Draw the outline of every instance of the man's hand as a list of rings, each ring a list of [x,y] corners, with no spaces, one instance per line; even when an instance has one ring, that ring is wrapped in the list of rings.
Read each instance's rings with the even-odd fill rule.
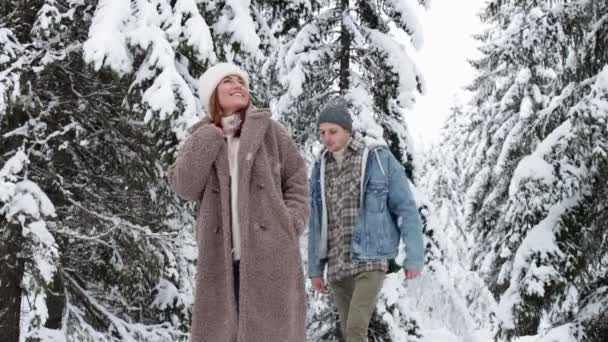
[[[417,277],[421,274],[421,271],[417,270],[408,270],[404,269],[404,273],[407,280],[411,280]]]
[[[328,293],[328,288],[327,284],[324,280],[323,277],[313,277],[312,279],[311,277],[312,286],[314,289],[324,294]]]

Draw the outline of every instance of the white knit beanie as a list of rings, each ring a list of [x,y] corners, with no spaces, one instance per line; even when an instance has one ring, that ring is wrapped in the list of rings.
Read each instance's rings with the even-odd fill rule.
[[[209,113],[209,104],[210,98],[213,92],[219,84],[226,76],[235,75],[241,77],[244,81],[247,88],[249,88],[249,79],[247,73],[240,67],[232,63],[219,63],[207,69],[199,79],[199,95],[204,107],[205,111]]]

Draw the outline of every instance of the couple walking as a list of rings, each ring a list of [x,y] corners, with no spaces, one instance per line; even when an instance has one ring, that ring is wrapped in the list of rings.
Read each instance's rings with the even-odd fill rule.
[[[314,289],[323,293],[333,292],[338,309],[342,333],[347,342],[367,341],[367,330],[385,275],[394,261],[401,239],[406,245],[405,276],[410,279],[419,275],[423,265],[423,248],[420,219],[404,170],[386,147],[369,145],[353,134],[351,116],[343,99],[334,99],[318,115],[319,137],[325,148],[313,167],[310,183],[307,178],[307,167],[290,135],[281,125],[272,119],[269,109],[256,108],[251,105],[248,74],[232,63],[219,63],[209,68],[199,79],[199,94],[208,117],[191,128],[191,134],[179,149],[176,160],[168,172],[170,188],[182,198],[198,202],[196,237],[198,248],[197,276],[191,334],[192,342],[305,342],[305,284],[299,247],[299,238],[308,223],[308,273]]]

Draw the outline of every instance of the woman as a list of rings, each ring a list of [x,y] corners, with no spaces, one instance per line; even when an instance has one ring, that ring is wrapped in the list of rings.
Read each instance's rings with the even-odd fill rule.
[[[169,169],[169,182],[172,190],[184,199],[199,201],[197,217],[197,231],[198,257],[196,290],[191,334],[193,342],[287,342],[303,342],[305,338],[305,303],[304,282],[298,241],[308,215],[308,187],[305,164],[296,146],[282,126],[271,119],[269,110],[251,107],[248,76],[242,69],[232,63],[220,63],[210,68],[201,76],[199,86],[200,97],[209,117],[192,128],[192,133],[179,150],[176,161]]]

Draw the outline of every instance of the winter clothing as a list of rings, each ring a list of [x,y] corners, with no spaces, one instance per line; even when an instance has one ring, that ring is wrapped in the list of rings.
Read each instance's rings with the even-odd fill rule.
[[[222,125],[227,143],[228,161],[230,173],[230,178],[231,220],[233,252],[233,260],[240,260],[240,235],[238,195],[238,153],[240,142],[240,138],[235,136],[233,127],[229,122],[233,121],[238,114],[234,114],[234,115],[222,117]],[[231,129],[226,129],[228,127]]]
[[[404,170],[386,146],[368,146],[363,153],[361,164],[363,170],[359,185],[361,190],[359,199],[360,205],[357,222],[353,232],[351,250],[352,260],[375,260],[392,259],[397,256],[400,238],[404,242],[406,251],[405,268],[409,270],[422,270],[424,252],[420,217]],[[328,257],[328,212],[326,194],[326,159],[324,153],[314,164],[310,182],[311,194],[311,210],[308,240],[308,273],[310,277],[322,276]]]
[[[336,97],[329,102],[321,111],[318,118],[318,126],[322,123],[334,123],[348,131],[352,131],[352,119],[349,112],[348,108],[347,103],[342,97]]]
[[[359,273],[336,282],[330,282],[330,286],[334,295],[339,314],[340,324],[340,329],[346,342],[367,342],[369,323],[375,309],[378,296],[382,288],[385,277],[385,272],[381,271],[368,271]]]
[[[234,75],[241,77],[245,82],[248,89],[249,87],[249,78],[246,72],[237,65],[230,63],[218,63],[207,69],[199,79],[198,86],[199,84],[199,95],[206,112],[209,112],[209,103],[211,95],[221,81],[227,76]]]
[[[341,150],[334,152],[331,153],[331,156],[336,163],[337,163],[337,167],[340,168],[342,167],[345,154],[345,148],[341,149]]]
[[[363,153],[365,149],[365,143],[359,139],[354,138],[340,151],[326,154],[325,187],[325,196],[327,205],[328,221],[328,267],[327,278],[329,282],[338,281],[365,271],[387,271],[387,260],[352,260],[351,254],[352,236],[359,214],[360,202],[359,204],[360,193],[361,165]],[[342,161],[341,166],[336,157],[338,155],[342,155]]]
[[[237,315],[238,315],[239,300],[240,296],[239,292],[240,286],[240,265],[239,261],[235,261],[233,264],[233,279],[235,298],[236,299]]]
[[[239,275],[238,308],[234,287],[236,282],[232,254],[230,173],[226,141],[217,129],[202,122],[195,126],[192,134],[179,150],[176,161],[169,169],[169,182],[172,190],[184,199],[200,201],[197,216],[197,235],[198,253],[197,276],[191,334],[193,342],[286,342],[304,342],[306,315],[304,284],[299,249],[299,239],[308,215],[306,176],[306,166],[297,148],[284,128],[270,118],[268,109],[248,109],[241,133],[238,154],[238,219],[241,241]]]

